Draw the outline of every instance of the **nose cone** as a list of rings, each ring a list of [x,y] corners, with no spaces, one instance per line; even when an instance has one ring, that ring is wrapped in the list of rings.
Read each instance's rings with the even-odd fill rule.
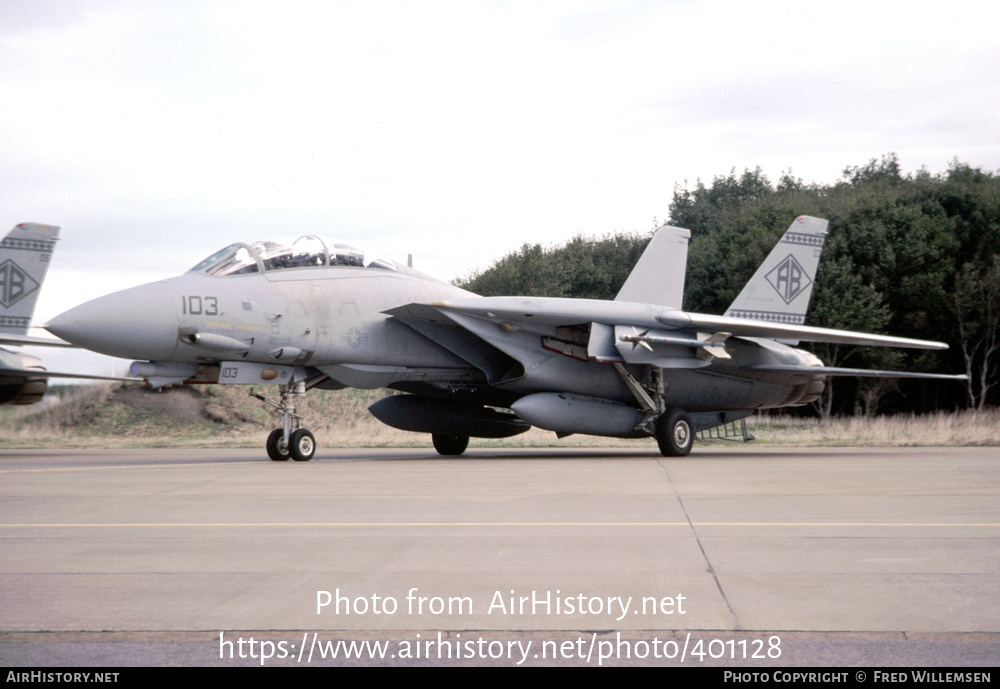
[[[177,347],[179,324],[177,310],[172,299],[166,291],[155,283],[145,285],[113,293],[85,303],[61,314],[50,321],[45,328],[55,335],[77,346],[114,357],[156,360],[168,359]]]

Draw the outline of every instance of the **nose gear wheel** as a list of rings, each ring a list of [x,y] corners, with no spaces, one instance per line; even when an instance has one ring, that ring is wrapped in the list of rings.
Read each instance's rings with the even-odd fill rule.
[[[276,403],[257,393],[251,388],[250,395],[270,406],[283,416],[283,426],[275,429],[268,436],[265,446],[269,458],[274,461],[286,461],[290,458],[295,461],[309,461],[315,454],[317,447],[315,436],[308,430],[300,427],[302,418],[295,410],[295,397],[304,396],[308,387],[307,382],[300,380],[280,387],[281,397],[280,403]],[[318,379],[312,379],[314,384],[321,382],[325,375]]]

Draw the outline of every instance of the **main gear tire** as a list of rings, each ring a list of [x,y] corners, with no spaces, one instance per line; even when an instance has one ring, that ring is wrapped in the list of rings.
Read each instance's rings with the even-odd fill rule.
[[[661,415],[657,420],[655,430],[655,435],[661,454],[669,457],[684,456],[688,455],[692,448],[694,437],[693,423],[691,417],[681,409],[672,409]]]

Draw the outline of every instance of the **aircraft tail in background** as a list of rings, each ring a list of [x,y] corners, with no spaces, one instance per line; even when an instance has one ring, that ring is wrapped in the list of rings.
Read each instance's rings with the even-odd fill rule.
[[[32,223],[22,223],[13,228],[0,243],[0,335],[26,335],[59,232],[59,227]]]

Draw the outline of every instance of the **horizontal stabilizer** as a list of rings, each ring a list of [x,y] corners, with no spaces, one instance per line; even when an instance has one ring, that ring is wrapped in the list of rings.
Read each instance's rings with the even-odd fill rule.
[[[783,340],[792,340],[868,346],[878,346],[942,350],[948,349],[947,343],[884,335],[789,324],[763,322],[720,316],[668,311],[661,314],[656,318],[663,324],[687,330],[694,329],[702,331],[724,331],[738,337],[756,337]]]
[[[837,376],[893,378],[932,379],[945,380],[968,380],[968,376],[961,374],[939,374],[916,372],[893,371],[862,369],[815,366],[775,365],[759,365],[745,368],[749,370],[764,371],[799,372],[806,374],[813,374],[827,376]]]

